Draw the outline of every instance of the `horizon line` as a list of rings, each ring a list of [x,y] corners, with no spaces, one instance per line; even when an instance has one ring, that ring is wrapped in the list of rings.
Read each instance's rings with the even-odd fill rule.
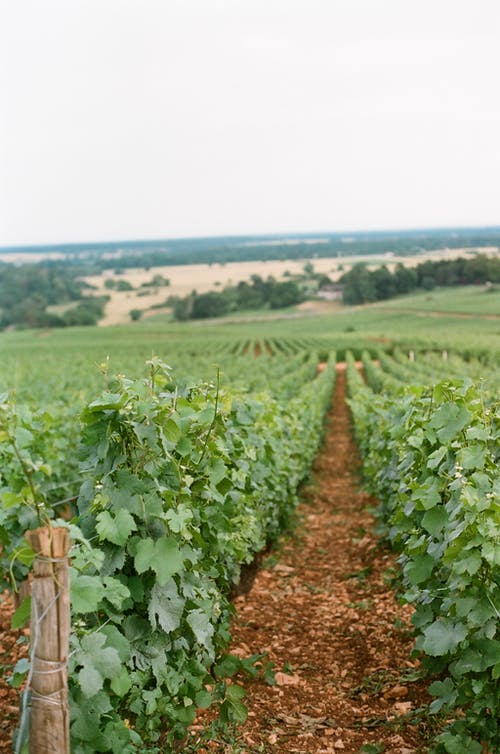
[[[232,239],[263,239],[312,238],[328,236],[336,237],[348,235],[355,236],[408,233],[467,231],[500,231],[500,224],[484,225],[450,225],[420,226],[385,228],[376,229],[372,228],[355,230],[351,229],[284,232],[279,231],[250,233],[224,234],[165,236],[109,239],[101,240],[66,241],[35,243],[28,243],[0,246],[0,253],[19,252],[29,249],[57,249],[63,247],[100,246],[108,244],[118,245],[123,244],[173,242]]]

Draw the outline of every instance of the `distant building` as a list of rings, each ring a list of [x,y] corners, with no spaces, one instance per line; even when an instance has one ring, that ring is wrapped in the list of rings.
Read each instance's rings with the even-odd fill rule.
[[[329,301],[342,301],[343,297],[343,286],[339,285],[326,285],[317,291],[317,298]]]

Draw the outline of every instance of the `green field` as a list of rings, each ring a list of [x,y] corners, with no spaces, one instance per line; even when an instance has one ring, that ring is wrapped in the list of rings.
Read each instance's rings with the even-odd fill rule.
[[[259,321],[255,317],[191,323],[140,322],[124,326],[13,331],[1,333],[0,390],[16,390],[21,396],[39,399],[83,398],[90,393],[99,390],[104,382],[97,366],[109,359],[109,369],[137,377],[142,371],[144,362],[155,354],[175,369],[192,370],[192,376],[212,381],[221,353],[244,351],[253,341],[270,342],[270,350],[283,351],[314,350],[326,354],[334,349],[341,360],[348,348],[358,356],[367,348],[374,356],[379,349],[391,351],[395,347],[410,350],[451,350],[469,356],[477,356],[494,363],[500,352],[500,319],[484,317],[494,314],[500,299],[500,292],[488,293],[470,287],[465,289],[450,289],[410,296],[381,304],[357,308],[346,307],[331,315],[293,317],[289,313]],[[467,317],[453,316],[452,311],[463,312]],[[441,312],[440,316],[431,316],[430,312]]]
[[[466,286],[438,289],[397,298],[374,305],[374,307],[395,310],[400,309],[428,313],[436,312],[451,313],[500,317],[500,287],[496,286],[488,287],[479,284],[478,286]]]

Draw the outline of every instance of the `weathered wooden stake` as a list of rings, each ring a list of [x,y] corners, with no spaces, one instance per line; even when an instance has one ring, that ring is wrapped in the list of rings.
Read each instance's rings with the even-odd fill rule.
[[[29,754],[70,754],[69,734],[69,716],[67,686],[67,663],[69,648],[70,624],[70,607],[68,554],[70,543],[68,529],[44,527],[26,533],[26,538],[36,555],[33,568],[31,622],[32,669]]]

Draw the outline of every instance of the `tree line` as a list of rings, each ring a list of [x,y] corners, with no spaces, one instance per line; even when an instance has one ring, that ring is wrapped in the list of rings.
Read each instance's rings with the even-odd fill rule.
[[[14,247],[4,248],[3,251],[43,252],[58,252],[65,255],[65,261],[77,267],[86,267],[86,274],[93,274],[106,269],[198,264],[224,264],[229,262],[278,260],[380,254],[390,251],[398,255],[413,255],[426,250],[492,247],[500,247],[500,227],[456,228],[336,233],[257,236],[243,236],[142,240],[79,244],[65,244],[18,248]]]
[[[479,254],[471,258],[460,258],[449,260],[426,261],[413,268],[408,268],[399,263],[392,272],[385,265],[371,271],[364,263],[354,265],[339,281],[343,286],[343,300],[345,304],[352,305],[374,302],[387,299],[419,290],[431,290],[437,287],[441,287],[492,283],[496,284],[500,283],[500,258]]]
[[[266,280],[258,275],[252,275],[250,282],[243,281],[234,286],[227,286],[221,292],[213,291],[198,293],[194,291],[184,298],[172,298],[174,318],[180,321],[222,316],[236,311],[262,309],[262,308],[277,309],[295,305],[304,300],[304,295],[300,286],[293,280],[278,282],[270,275]]]
[[[17,327],[25,328],[48,327],[62,327],[76,325],[95,325],[102,318],[107,297],[95,297],[87,295],[90,287],[84,282],[76,277],[76,272],[73,267],[61,263],[57,265],[31,264],[17,266],[9,264],[0,265],[0,328]],[[66,304],[70,306],[59,313],[52,312],[49,307]]]

